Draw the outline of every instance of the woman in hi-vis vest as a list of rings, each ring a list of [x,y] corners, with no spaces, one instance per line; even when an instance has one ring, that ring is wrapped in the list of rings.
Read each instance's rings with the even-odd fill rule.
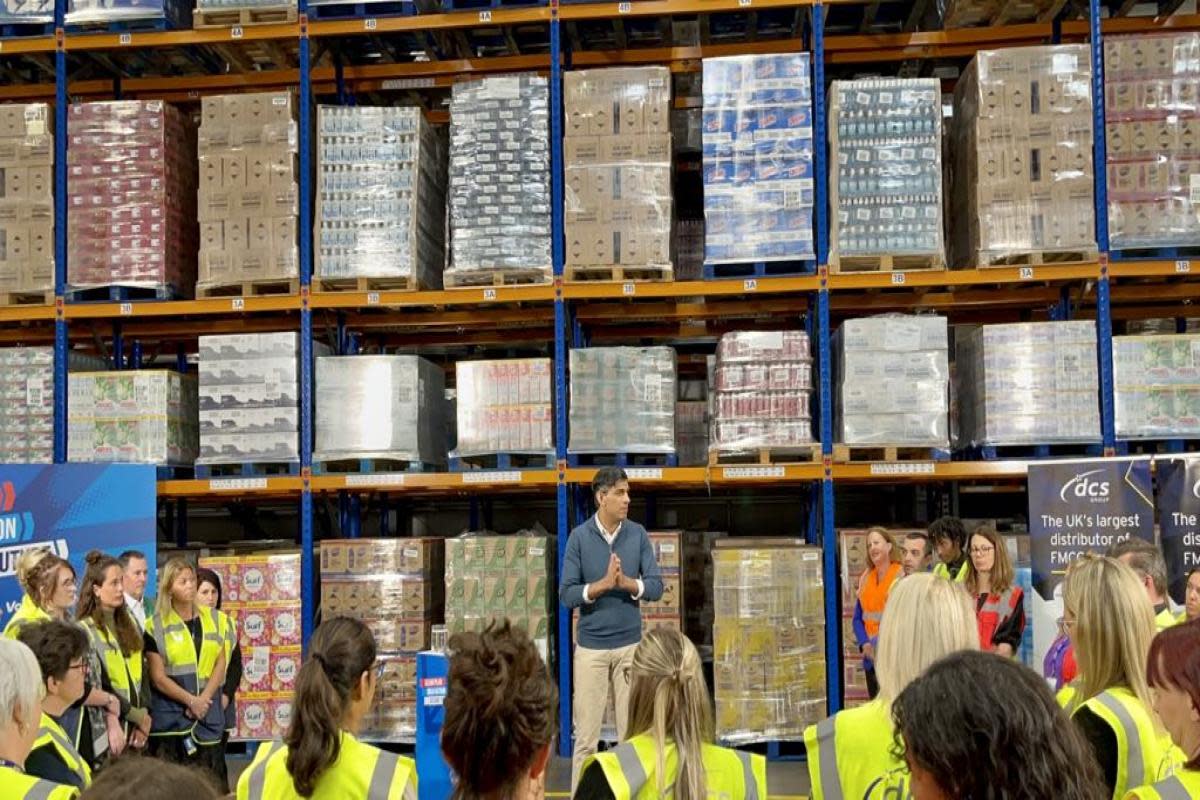
[[[221,745],[224,728],[224,716],[218,696],[223,686],[225,671],[224,641],[220,637],[216,615],[195,602],[197,586],[195,572],[191,565],[179,558],[172,558],[163,568],[158,589],[155,612],[148,620],[143,642],[152,689],[150,751],[152,755],[204,767],[219,775],[217,760],[225,758]]]
[[[994,652],[1005,657],[1013,657],[1020,647],[1026,624],[1022,589],[1014,584],[1015,576],[1004,540],[991,526],[982,526],[969,537],[969,555],[967,576],[964,584],[975,600],[981,649],[987,652]]]
[[[237,787],[237,800],[341,800],[351,798],[370,798],[374,800],[417,800],[417,777],[415,764],[411,759],[384,751],[359,741],[356,737],[373,703],[377,687],[376,642],[370,630],[360,621],[336,616],[321,623],[311,637],[307,656],[296,679],[291,722],[283,741],[262,743],[251,765],[241,774]]]
[[[1154,709],[1146,674],[1148,654],[1155,631],[1154,611],[1143,585],[1131,568],[1113,558],[1084,554],[1069,567],[1064,584],[1064,623],[1072,642],[1079,668],[1078,679],[1059,693],[1058,699],[1091,744],[1112,797],[1119,800],[1130,790],[1155,781],[1180,760]]]
[[[1151,785],[1136,788],[1127,795],[1126,800],[1181,800],[1200,797],[1200,621],[1190,621],[1160,632],[1153,641],[1148,658],[1147,679],[1152,691],[1155,708],[1175,745],[1182,751],[1187,761]]]
[[[896,581],[902,576],[901,551],[892,531],[875,526],[868,531],[867,542],[868,568],[859,578],[853,624],[857,646],[863,657],[863,667],[868,687],[869,698],[873,699],[880,693],[875,666],[875,649],[878,645],[878,636],[880,623],[888,595]]]
[[[703,676],[701,659],[694,645],[678,631],[660,627],[646,632],[635,650],[630,671],[629,738],[613,750],[592,756],[586,761],[575,799],[582,800],[649,800],[671,796],[678,800],[701,800],[719,798],[767,800],[765,757],[716,746],[711,702]]]
[[[0,640],[0,738],[0,798],[19,800],[34,798],[38,800],[73,800],[78,797],[78,790],[71,786],[60,785],[25,773],[25,762],[39,734],[39,722],[42,712],[39,699],[43,690],[40,669],[36,658],[27,646],[20,642],[5,638]]]
[[[144,651],[143,636],[136,621],[124,602],[123,571],[117,558],[93,550],[86,557],[87,566],[81,588],[77,619],[87,632],[101,672],[90,677],[119,698],[119,717],[130,747],[141,749],[147,745],[152,723],[149,711],[150,688],[148,671],[144,669]]]
[[[840,712],[805,731],[812,800],[839,800],[843,798],[860,799],[885,774],[904,766],[892,753],[894,738],[891,715],[891,704],[907,685],[943,656],[962,650],[978,650],[979,642],[973,604],[961,584],[926,573],[911,575],[899,581],[890,594],[881,623],[878,659],[880,694],[875,700]]]
[[[545,776],[556,732],[558,694],[548,668],[525,630],[505,622],[489,625],[483,632],[463,632],[451,637],[448,687],[444,703],[445,716],[441,741],[443,753],[456,778],[454,799],[500,797],[516,800],[539,800],[544,794]]]

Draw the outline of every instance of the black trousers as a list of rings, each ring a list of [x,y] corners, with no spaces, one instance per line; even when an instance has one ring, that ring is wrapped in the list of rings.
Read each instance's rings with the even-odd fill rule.
[[[184,745],[184,736],[152,736],[149,740],[148,751],[151,756],[176,763],[199,768],[209,772],[214,783],[223,794],[228,792],[228,776],[225,758],[225,741],[213,745],[203,746],[197,745],[195,753],[189,755]]]
[[[864,669],[867,685],[869,698],[873,700],[876,698],[879,692],[879,686],[874,667]]]

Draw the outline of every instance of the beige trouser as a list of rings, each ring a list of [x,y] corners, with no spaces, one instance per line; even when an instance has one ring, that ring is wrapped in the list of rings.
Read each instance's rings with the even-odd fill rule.
[[[632,661],[636,645],[612,650],[593,650],[576,645],[574,657],[574,686],[573,709],[574,731],[574,752],[572,764],[572,794],[578,785],[585,760],[596,752],[606,710],[609,704],[610,688],[614,696],[617,734],[618,741],[625,740],[628,717],[629,684],[626,672]]]

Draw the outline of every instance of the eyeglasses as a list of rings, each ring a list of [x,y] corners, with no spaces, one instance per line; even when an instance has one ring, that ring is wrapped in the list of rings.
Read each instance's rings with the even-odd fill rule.
[[[988,546],[974,547],[970,548],[970,554],[975,555],[984,555],[988,553],[993,552],[995,548],[989,544]]]
[[[86,675],[89,671],[89,666],[88,662],[84,661],[76,664],[72,664],[68,666],[67,671],[76,670],[76,669],[81,670],[82,673]]]

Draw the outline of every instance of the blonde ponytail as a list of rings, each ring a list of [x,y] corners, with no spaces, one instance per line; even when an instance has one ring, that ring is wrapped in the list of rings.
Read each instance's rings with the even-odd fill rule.
[[[694,645],[678,631],[660,628],[647,632],[635,651],[631,668],[629,700],[629,736],[650,734],[655,742],[657,754],[657,794],[666,797],[666,747],[673,743],[676,749],[678,766],[673,793],[677,800],[704,800],[708,794],[703,759],[703,746],[714,742],[715,734],[711,705],[702,672],[700,657]]]

